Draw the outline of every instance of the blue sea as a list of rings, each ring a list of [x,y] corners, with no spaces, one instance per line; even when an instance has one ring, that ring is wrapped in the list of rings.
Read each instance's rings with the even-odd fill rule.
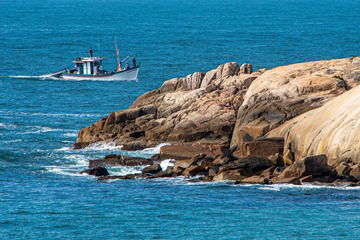
[[[199,71],[208,71],[226,62],[251,63],[255,69],[268,68],[300,62],[356,56],[360,56],[360,2],[347,0],[151,0],[0,0],[0,239],[179,239],[360,239],[360,188],[336,188],[316,186],[262,185],[232,185],[224,183],[189,183],[180,178],[155,180],[100,182],[94,178],[76,173],[87,167],[88,160],[99,158],[111,153],[148,157],[158,152],[159,147],[136,152],[123,152],[119,147],[108,144],[96,144],[82,150],[70,150],[79,130],[112,112],[126,108],[142,93],[160,87],[165,80]],[[12,78],[8,76],[36,76],[72,66],[73,58],[87,55],[90,47],[99,55],[107,58],[105,68],[112,70],[116,64],[114,41],[116,37],[121,56],[136,55],[141,64],[138,82],[44,80],[39,78]],[[122,167],[109,169],[112,174],[124,174],[138,172],[141,168]]]

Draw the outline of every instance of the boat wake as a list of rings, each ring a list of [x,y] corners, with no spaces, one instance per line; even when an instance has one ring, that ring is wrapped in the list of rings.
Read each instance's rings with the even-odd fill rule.
[[[11,76],[5,76],[3,77],[14,78],[26,79],[41,78],[41,76],[34,76],[20,75],[15,75]]]
[[[113,81],[118,81],[133,82],[137,82],[140,80],[136,79],[128,79],[130,80],[124,79],[111,78],[101,79],[78,79],[66,79],[59,77],[54,77],[46,75],[31,76],[27,75],[13,75],[9,76],[1,76],[1,78],[5,78],[22,79],[31,79],[48,80],[67,81],[98,81],[102,82]]]
[[[4,78],[7,77],[6,78],[23,79],[37,79],[44,80],[48,79],[55,80],[63,80],[63,79],[55,77],[52,77],[44,75],[33,76],[25,75],[10,75],[12,76],[4,76]]]

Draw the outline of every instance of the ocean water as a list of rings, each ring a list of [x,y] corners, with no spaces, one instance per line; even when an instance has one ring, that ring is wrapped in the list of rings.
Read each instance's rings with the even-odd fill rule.
[[[64,0],[32,1],[0,0],[0,60],[1,64],[0,85],[0,239],[358,239],[360,235],[360,188],[334,188],[315,186],[273,186],[248,185],[236,186],[223,183],[189,183],[180,178],[155,180],[99,182],[94,178],[76,173],[86,168],[88,160],[99,158],[111,153],[148,157],[157,152],[159,147],[136,152],[122,152],[119,147],[99,143],[83,150],[70,150],[79,130],[111,112],[128,107],[141,93],[160,87],[164,80],[200,71],[208,71],[225,62],[253,63],[255,69],[274,67],[298,62],[356,56],[360,56],[360,2],[347,0],[324,0],[320,1],[302,0],[140,0],[80,0],[76,1]],[[135,55],[142,64],[137,82],[43,80],[38,78],[19,79],[8,76],[37,76],[70,66],[72,58],[86,54],[91,46],[95,54],[107,57],[106,69],[115,68],[114,37],[118,41],[121,56]],[[124,174],[138,172],[141,168],[110,168],[112,174]]]

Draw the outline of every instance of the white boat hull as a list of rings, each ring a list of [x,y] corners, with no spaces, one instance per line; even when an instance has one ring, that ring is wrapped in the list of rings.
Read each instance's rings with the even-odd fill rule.
[[[63,74],[59,77],[66,80],[88,80],[117,81],[128,81],[137,80],[138,72],[140,67],[136,67],[138,68],[135,68],[118,72],[114,72],[110,74],[102,75],[85,75],[67,74]]]

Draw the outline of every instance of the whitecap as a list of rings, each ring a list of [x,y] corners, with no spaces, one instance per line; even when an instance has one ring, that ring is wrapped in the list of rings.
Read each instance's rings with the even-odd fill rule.
[[[56,151],[61,151],[59,152],[64,151],[70,151],[73,149],[71,147],[65,146],[66,147],[62,147],[58,149],[53,150]]]
[[[48,167],[45,167],[48,172],[54,173],[59,175],[74,176],[78,176],[76,177],[83,176],[91,176],[86,174],[81,174],[78,172],[74,172],[70,171],[67,169],[60,167],[50,166],[46,166]]]
[[[30,126],[29,128],[34,130],[32,130],[24,132],[20,132],[16,134],[31,134],[44,133],[49,132],[64,131],[64,129],[53,128],[42,126]]]
[[[10,140],[3,142],[6,143],[11,143],[20,142],[23,140],[21,139],[12,139],[14,140]]]
[[[0,128],[8,128],[6,129],[16,128],[16,125],[3,123],[0,122]]]
[[[77,137],[78,136],[78,132],[77,131],[75,132],[69,132],[64,134],[65,137],[70,137],[68,138],[72,137],[70,138]]]
[[[174,166],[175,160],[176,159],[167,159],[162,161],[161,160],[160,165],[163,171],[166,171],[167,168],[172,167]]]

